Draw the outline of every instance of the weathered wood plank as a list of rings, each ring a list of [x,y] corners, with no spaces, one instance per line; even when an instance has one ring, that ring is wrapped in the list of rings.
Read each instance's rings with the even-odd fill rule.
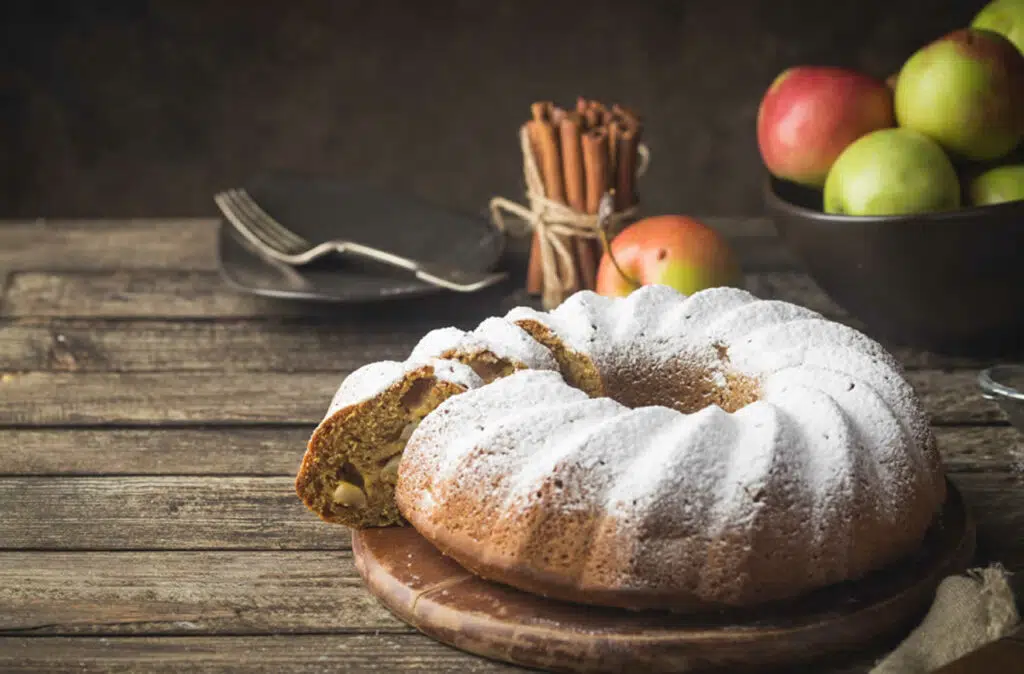
[[[411,631],[366,593],[349,551],[283,552],[8,552],[0,554],[0,634],[15,632],[31,635],[78,634],[234,634],[282,632]]]
[[[340,305],[326,302],[287,301],[255,296],[235,290],[224,283],[218,273],[198,271],[131,270],[127,271],[61,272],[18,272],[10,275],[0,308],[0,317],[38,319],[50,318],[169,319],[235,320],[250,318],[300,318],[327,321],[391,321],[455,323],[475,324],[487,316],[506,311],[519,302],[521,293],[508,282],[471,294],[445,292],[417,299],[396,299],[385,302]]]
[[[288,428],[262,428],[88,429],[64,429],[0,430],[0,446],[3,450],[3,464],[0,468],[0,475],[62,475],[93,476],[128,475],[238,475],[291,477],[296,470],[299,457],[311,432],[312,424]],[[947,469],[953,472],[975,472],[1024,470],[1024,436],[1009,426],[951,426],[935,428]]]
[[[39,220],[25,223],[4,223],[0,228],[0,270],[44,269],[49,270],[124,269],[145,269],[216,270],[216,221],[211,219],[138,219],[140,220],[60,221]]]
[[[2,315],[8,317],[159,318],[246,318],[272,316],[328,316],[339,311],[334,305],[277,301],[241,293],[225,285],[217,273],[197,271],[131,270],[111,272],[19,272],[11,275],[2,306]],[[746,284],[758,296],[795,302],[834,318],[846,318],[846,313],[832,302],[807,275],[800,272],[763,272],[748,274]],[[488,293],[469,297],[446,294],[430,301],[432,305],[453,304],[464,311],[467,306],[481,305],[481,298],[490,302],[490,313],[497,312],[504,296]]]
[[[977,374],[974,370],[962,371],[915,370],[906,372],[907,380],[914,386],[925,409],[935,423],[968,423],[1002,421],[1006,419],[996,404],[983,398],[977,383]]]
[[[1024,481],[1024,471],[1018,470],[1005,473],[951,473],[951,479],[961,490],[967,504],[977,520],[979,551],[983,558],[1002,562],[1011,570],[1024,572]]]
[[[346,549],[350,543],[344,528],[323,523],[303,507],[292,490],[292,477],[189,477],[21,477],[0,479],[0,549],[79,550],[129,550],[136,549],[177,550],[197,548],[248,549]],[[951,472],[982,524],[988,544],[997,556],[1016,566],[1024,566],[1024,538],[1018,534],[1024,529],[1024,472],[1012,469],[1004,472]]]
[[[35,425],[155,424],[168,423],[193,424],[238,423],[318,423],[345,371],[318,373],[234,372],[100,373],[60,373],[38,372],[0,374],[0,424]],[[921,370],[908,372],[908,379],[917,389],[926,408],[937,423],[972,423],[998,421],[1004,419],[996,405],[980,397],[974,370],[943,371]]]
[[[42,324],[19,322],[0,323],[0,363],[10,371],[116,372],[186,370],[320,371],[327,367],[350,371],[370,361],[405,358],[421,336],[441,323],[430,319],[406,322],[390,321],[321,321],[298,319],[293,321],[184,322],[170,321],[48,321]]]
[[[955,426],[951,427],[938,427],[934,429],[939,446],[946,468],[950,473],[1000,471],[1012,473],[1019,472],[1024,476],[1024,434],[1009,426]]]
[[[0,637],[0,669],[11,674],[74,671],[82,674],[101,673],[105,674],[146,672],[157,674],[173,672],[271,674],[286,672],[299,674],[333,672],[348,674],[411,672],[457,672],[467,674],[496,674],[526,670],[483,659],[448,647],[419,634],[346,635],[275,635],[240,637],[126,637],[104,638],[77,637],[49,638]],[[849,674],[867,669],[843,671]]]
[[[1,308],[3,316],[92,317],[147,317],[180,318],[213,317],[234,318],[267,315],[301,315],[310,311],[304,304],[281,302],[237,292],[224,284],[216,272],[198,271],[145,270],[141,271],[91,272],[19,272],[11,274]]]
[[[350,543],[346,528],[324,523],[307,510],[295,494],[292,477],[131,477],[107,478],[21,477],[0,479],[0,549],[72,550],[77,549],[180,549],[203,548],[244,549],[347,549]],[[302,455],[298,447],[295,461]]]
[[[78,429],[0,430],[1,475],[68,475],[91,476],[116,475],[211,475],[293,476],[313,426],[303,425],[298,427],[133,429]]]
[[[346,373],[326,371],[322,373],[157,373],[103,374],[31,373],[0,375],[0,424],[33,425],[104,424],[217,423],[262,424],[278,422],[316,423],[320,420],[334,392]]]
[[[374,360],[404,358],[421,336],[431,329],[451,323],[435,316],[413,316],[404,321],[394,317],[368,317],[363,320],[312,320],[307,318],[226,321],[13,319],[0,322],[0,363],[9,371],[120,372],[186,370],[318,371],[327,364],[347,371]],[[944,356],[896,346],[892,352],[908,369],[981,368],[991,361],[962,357]],[[459,326],[467,329],[476,324],[473,320],[460,320]]]

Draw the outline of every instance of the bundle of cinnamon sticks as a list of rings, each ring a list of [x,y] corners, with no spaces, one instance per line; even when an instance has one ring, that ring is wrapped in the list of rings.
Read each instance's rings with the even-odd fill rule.
[[[616,212],[637,204],[636,180],[637,151],[642,131],[641,120],[635,112],[617,104],[608,106],[600,102],[579,97],[574,110],[566,110],[547,102],[534,102],[531,107],[532,117],[526,124],[530,144],[544,185],[545,195],[548,199],[563,203],[580,213],[597,214],[602,195],[614,188]],[[594,289],[598,263],[602,255],[601,242],[596,239],[573,236],[563,238],[563,242],[575,255],[574,287],[568,290]],[[530,253],[526,290],[532,294],[541,294],[544,284],[539,237],[535,231]]]

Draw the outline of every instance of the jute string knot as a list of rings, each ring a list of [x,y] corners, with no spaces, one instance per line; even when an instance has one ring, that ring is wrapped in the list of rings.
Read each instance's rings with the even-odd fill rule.
[[[574,285],[577,273],[575,256],[566,243],[572,237],[600,239],[602,227],[613,232],[623,223],[636,215],[639,209],[634,205],[623,210],[606,213],[590,214],[578,211],[559,201],[549,199],[545,192],[543,180],[525,126],[519,131],[528,206],[500,197],[492,198],[489,205],[493,222],[500,231],[515,236],[524,236],[534,232],[538,234],[543,281],[543,304],[550,309],[557,305]],[[637,176],[641,176],[646,172],[650,159],[649,149],[641,143],[637,148],[638,158]],[[519,218],[522,226],[513,228],[505,219],[505,212]]]

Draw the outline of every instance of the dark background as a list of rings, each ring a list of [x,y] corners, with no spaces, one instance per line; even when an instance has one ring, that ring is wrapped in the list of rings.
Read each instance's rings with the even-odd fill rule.
[[[533,100],[550,99],[569,106],[578,94],[629,104],[644,113],[654,162],[641,187],[646,212],[678,211],[707,215],[761,214],[761,169],[755,144],[754,122],[760,95],[779,71],[794,64],[846,64],[885,77],[921,44],[967,23],[984,2],[964,0],[864,0],[520,1],[432,2],[291,0],[56,2],[21,0],[0,7],[3,45],[0,66],[0,217],[168,216],[213,214],[211,194],[265,169],[294,169],[341,178],[360,177],[463,209],[481,211],[492,195],[521,196],[521,167],[516,132]]]

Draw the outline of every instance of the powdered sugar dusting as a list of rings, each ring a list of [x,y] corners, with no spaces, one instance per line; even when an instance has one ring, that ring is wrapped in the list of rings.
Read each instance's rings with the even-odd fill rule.
[[[452,353],[471,355],[483,352],[489,352],[500,358],[507,359],[522,367],[538,369],[556,369],[557,365],[551,353],[516,324],[500,317],[492,317],[485,320],[470,333],[452,327],[436,329],[424,336],[413,350],[410,359],[421,359],[429,357],[437,357]]]
[[[346,406],[371,398],[383,392],[405,374],[405,364],[397,361],[379,361],[362,366],[351,373],[344,379],[333,397],[328,410],[327,416]]]
[[[482,322],[470,335],[473,345],[491,351],[500,357],[508,358],[529,368],[551,370],[557,369],[557,364],[549,350],[538,342],[519,326],[503,318],[491,317]]]
[[[790,381],[792,369],[767,380],[763,385],[763,400],[785,411],[789,419],[801,429],[800,437],[803,442],[800,472],[806,480],[807,496],[812,504],[812,523],[817,544],[823,544],[825,539],[846,528],[853,497],[853,465],[852,452],[857,451],[856,438],[844,413],[832,398],[822,392],[803,386],[801,381]]]
[[[876,392],[894,414],[886,424],[885,437],[904,437],[908,441],[871,444],[869,450],[878,455],[877,460],[884,463],[909,460],[920,477],[931,483],[930,493],[941,497],[943,476],[938,456],[927,456],[925,452],[935,452],[928,419],[912,387],[902,376],[902,369],[892,356],[878,343],[852,328],[822,319],[802,319],[789,322],[769,325],[754,331],[729,347],[730,360],[740,370],[756,374],[764,378],[774,372],[789,368],[812,367],[846,375],[849,380],[863,382],[868,390]],[[869,414],[862,407],[864,399],[851,394],[844,399],[843,407],[855,415]],[[815,381],[809,380],[806,385],[813,386]],[[893,483],[889,482],[884,487],[891,488]]]
[[[691,295],[683,302],[677,304],[655,321],[657,336],[679,334],[684,335],[689,343],[697,347],[705,347],[713,342],[699,336],[703,327],[721,315],[725,315],[741,307],[757,302],[757,298],[745,290],[727,287],[709,289]]]
[[[683,517],[699,526],[707,505],[704,501],[714,490],[714,485],[723,475],[722,458],[729,445],[729,437],[734,434],[735,425],[732,417],[719,408],[711,406],[687,416],[669,409],[662,426],[646,432],[642,426],[632,428],[633,436],[643,451],[621,466],[618,482],[606,497],[606,510],[615,517],[641,522],[651,518],[669,521],[673,518]],[[644,421],[643,416],[637,415],[635,420]],[[680,499],[680,494],[686,494],[688,498]]]
[[[774,485],[769,483],[780,433],[778,427],[780,421],[775,407],[761,402],[756,402],[737,411],[732,416],[738,430],[736,437],[730,445],[717,450],[725,455],[726,467],[723,477],[710,487],[710,492],[715,495],[709,525],[709,532],[713,535],[721,535],[726,527],[750,528],[761,506],[758,496],[770,488],[786,488],[781,485]]]
[[[421,368],[429,366],[436,377],[467,389],[482,386],[483,382],[471,368],[457,361],[429,358],[424,360],[390,361],[382,361],[369,364],[357,369],[345,378],[332,399],[325,418],[329,417],[342,408],[368,400],[386,391],[392,386],[398,383],[409,373]]]
[[[624,468],[634,456],[648,446],[646,440],[658,433],[659,428],[676,417],[671,409],[660,407],[649,407],[631,410],[607,398],[602,398],[568,407],[566,411],[581,415],[563,423],[556,434],[546,434],[537,440],[546,447],[518,469],[510,481],[504,509],[511,513],[526,504],[524,498],[540,489],[551,476],[578,473],[583,479],[569,487],[564,484],[552,501],[558,507],[564,510],[585,509],[596,503],[604,503],[604,496],[624,475]]]
[[[759,300],[744,303],[713,315],[704,323],[698,323],[694,338],[708,342],[728,345],[763,327],[800,319],[821,318],[819,314],[801,306],[777,300]]]
[[[574,294],[551,312],[540,312],[524,307],[519,307],[511,310],[506,317],[511,321],[533,320],[547,327],[558,335],[568,348],[581,353],[589,353],[600,346],[601,337],[607,330],[606,314],[616,300],[598,295],[591,291],[581,291]]]
[[[409,356],[408,360],[420,361],[441,356],[444,352],[456,348],[469,333],[454,327],[444,327],[429,331],[415,346]]]

